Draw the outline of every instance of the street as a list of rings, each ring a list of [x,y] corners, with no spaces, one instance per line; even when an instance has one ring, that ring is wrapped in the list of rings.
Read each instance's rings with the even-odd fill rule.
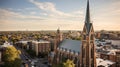
[[[44,63],[47,62],[47,59],[43,58],[31,58],[29,54],[27,54],[25,50],[15,46],[17,50],[20,50],[21,52],[20,57],[22,61],[22,63],[21,67],[26,67],[24,66],[29,67],[48,67],[48,65]]]

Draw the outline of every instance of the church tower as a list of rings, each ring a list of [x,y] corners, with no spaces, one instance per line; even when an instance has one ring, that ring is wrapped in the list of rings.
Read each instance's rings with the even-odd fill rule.
[[[81,59],[80,63],[80,67],[96,67],[96,59],[95,50],[95,46],[94,42],[95,40],[95,36],[94,32],[93,25],[90,20],[90,13],[89,4],[89,0],[87,0],[87,5],[86,14],[84,27],[82,33],[82,43],[81,52],[80,61]]]
[[[61,33],[59,28],[58,28],[56,37],[58,41],[59,44],[62,40],[62,33]]]
[[[62,40],[62,35],[59,28],[57,30],[55,40],[54,49],[55,51]]]

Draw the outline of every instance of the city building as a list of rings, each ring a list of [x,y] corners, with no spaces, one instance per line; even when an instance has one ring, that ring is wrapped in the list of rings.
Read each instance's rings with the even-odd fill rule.
[[[14,46],[9,43],[10,42],[4,41],[6,42],[2,45],[0,45],[0,48],[6,48],[4,47]]]
[[[32,49],[36,52],[36,56],[38,56],[40,54],[44,53],[48,54],[50,50],[51,46],[49,41],[44,40],[40,40],[38,41],[32,41],[32,47],[33,45]]]
[[[48,53],[49,52],[51,47],[51,43],[49,41],[43,40],[38,40],[40,41],[36,40],[30,40],[26,41],[20,41],[16,43],[17,46],[23,48],[24,49],[31,50],[35,51],[37,57],[40,53]]]
[[[120,51],[115,49],[110,49],[112,50],[104,50],[100,51],[99,55],[100,53],[100,58],[105,59],[103,60],[108,60],[112,62],[114,62],[114,64],[109,67],[120,67]]]
[[[22,48],[23,49],[29,49],[29,47],[28,42],[30,41],[24,40],[20,40],[22,41],[18,41],[16,44],[17,46]]]
[[[119,56],[120,51],[119,48],[118,49],[120,42],[119,44],[119,40],[105,40],[104,38],[103,42],[96,40],[97,46],[96,44],[96,48],[97,56],[95,56],[99,58],[103,60],[97,60],[97,65],[98,64],[101,66],[105,66],[108,65],[110,67],[119,67],[120,63],[119,62],[120,56],[119,58],[120,54]],[[118,45],[116,49],[115,45]],[[104,61],[100,63],[98,63],[100,61]],[[106,61],[108,62],[105,62]],[[101,64],[102,65],[100,65],[100,64]]]

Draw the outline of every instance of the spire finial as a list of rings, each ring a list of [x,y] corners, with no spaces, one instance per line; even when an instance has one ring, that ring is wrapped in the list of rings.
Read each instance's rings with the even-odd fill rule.
[[[85,23],[90,23],[90,13],[89,4],[89,0],[87,0],[87,5],[86,14]]]

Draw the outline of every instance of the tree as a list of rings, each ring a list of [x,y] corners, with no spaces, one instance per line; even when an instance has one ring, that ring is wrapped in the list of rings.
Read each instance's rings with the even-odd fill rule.
[[[81,37],[78,37],[74,40],[81,40]]]
[[[21,67],[22,62],[21,59],[17,58],[13,61],[9,62],[5,62],[4,67]]]
[[[17,57],[13,63],[13,66],[11,67],[15,66],[14,67],[18,66],[16,67],[21,67],[22,62],[21,59],[18,58]]]
[[[68,59],[64,64],[63,62],[64,66],[65,67],[75,67],[75,64],[73,63],[74,62]]]
[[[4,61],[13,61],[17,58],[19,58],[19,54],[22,53],[15,48],[16,47],[10,46],[8,47],[6,47],[6,49],[4,53],[3,52],[3,57]]]
[[[8,41],[8,38],[6,36],[2,36],[2,40],[7,41]]]
[[[32,50],[26,50],[26,51],[33,59],[36,55],[36,52]]]
[[[21,65],[21,59],[19,58],[19,54],[21,54],[21,51],[16,49],[14,46],[8,46],[10,47],[6,47],[6,49],[4,53],[3,54],[3,61],[5,62],[4,67],[20,67]]]

